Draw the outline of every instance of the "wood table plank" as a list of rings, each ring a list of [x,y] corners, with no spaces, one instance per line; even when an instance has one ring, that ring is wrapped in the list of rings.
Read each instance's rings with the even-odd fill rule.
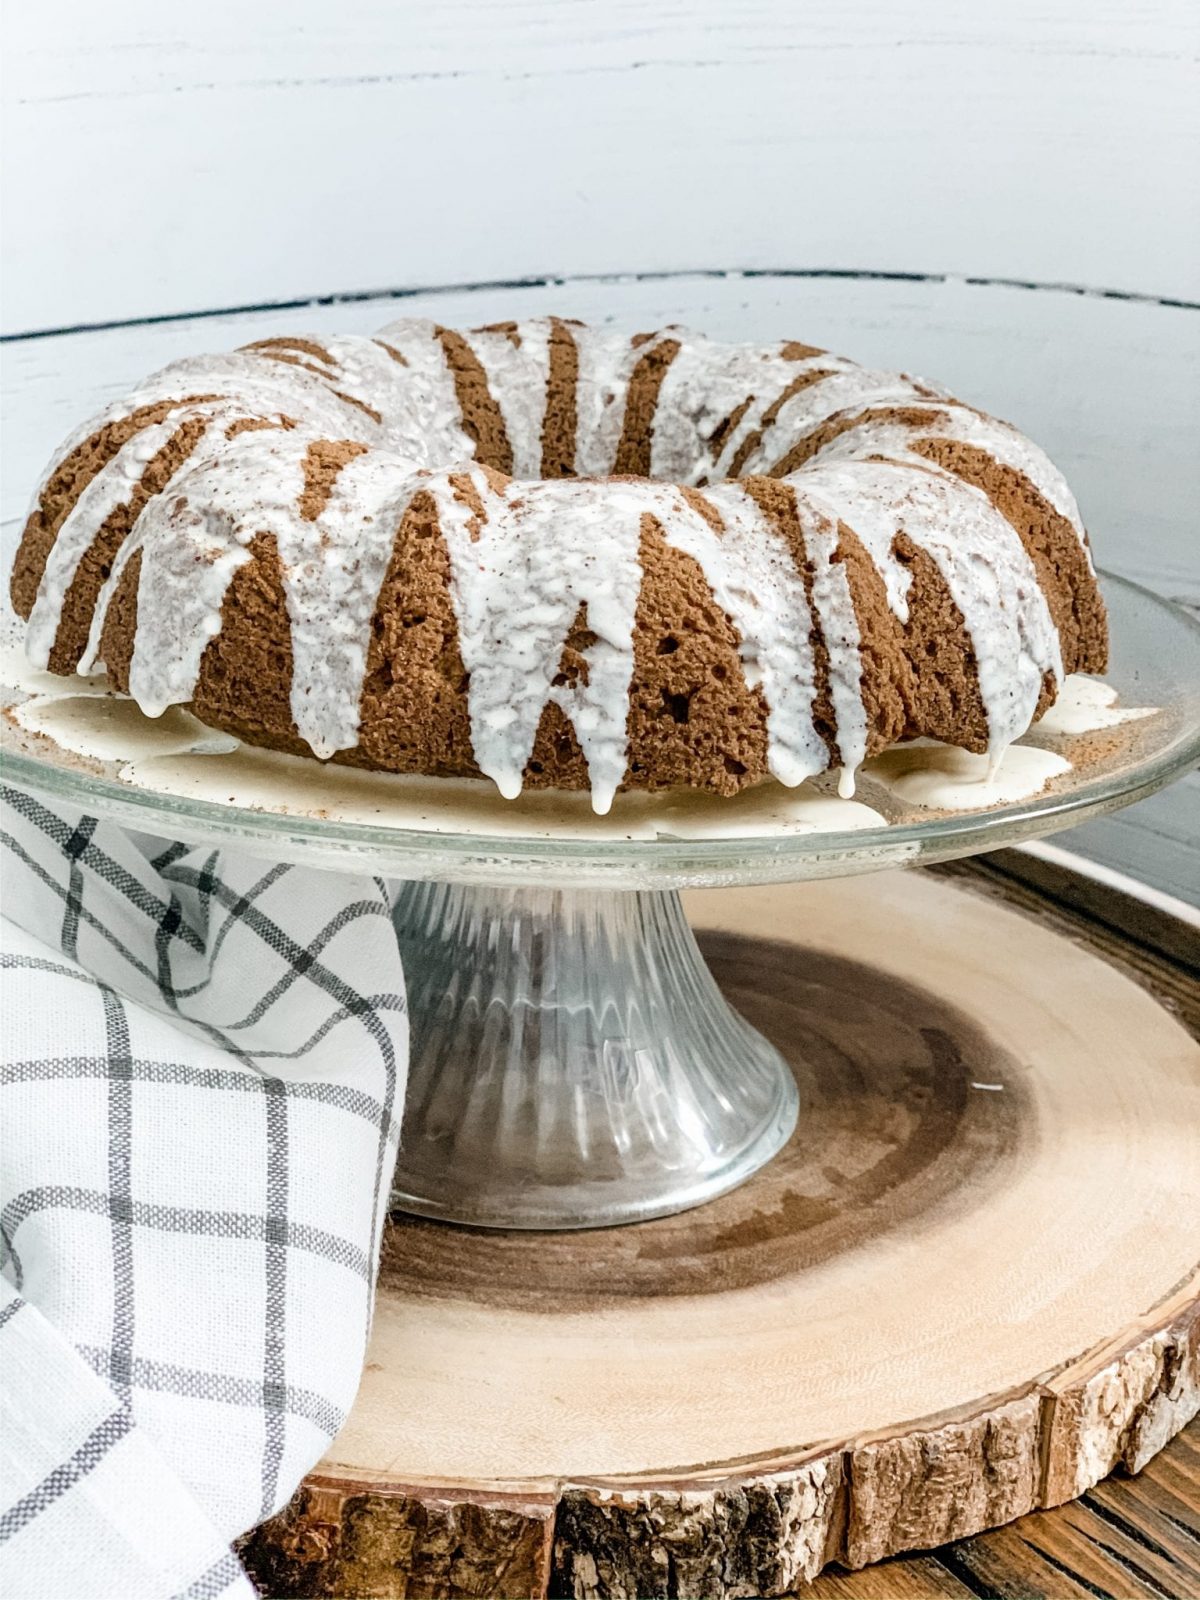
[[[1171,1555],[1183,1565],[1200,1561],[1200,1503],[1182,1501],[1162,1485],[1147,1470],[1136,1479],[1114,1478],[1103,1482],[1084,1497],[1084,1503],[1141,1542]]]
[[[1102,1517],[1095,1506],[1083,1501],[1066,1506],[1053,1513],[1042,1513],[1027,1519],[1020,1532],[1025,1541],[1052,1563],[1068,1569],[1089,1587],[1103,1587],[1117,1591],[1122,1572],[1132,1593],[1170,1594],[1185,1576],[1200,1584],[1200,1569],[1192,1561],[1133,1536],[1110,1517]]]
[[[1112,1477],[1078,1501],[1049,1512],[1034,1513],[1009,1526],[920,1555],[895,1559],[852,1574],[833,1568],[796,1592],[795,1600],[925,1600],[972,1595],[978,1600],[1137,1600],[1194,1600],[1200,1593],[1200,1423],[1193,1423],[1135,1478]]]
[[[976,1594],[989,1600],[1063,1600],[1094,1596],[1104,1600],[1157,1600],[1161,1592],[1137,1581],[1131,1581],[1113,1565],[1094,1558],[1082,1540],[1075,1549],[1048,1538],[1042,1547],[1031,1540],[1023,1527],[1016,1525],[951,1548],[942,1558],[946,1564],[974,1580]]]
[[[1136,1481],[1142,1492],[1163,1514],[1200,1542],[1200,1421],[1183,1431],[1168,1449],[1155,1459]],[[1110,1495],[1119,1495],[1123,1486],[1120,1480],[1110,1480],[1091,1492],[1095,1496],[1104,1491]]]
[[[798,1594],[813,1600],[965,1600],[978,1592],[956,1575],[934,1555],[887,1560],[876,1566],[849,1573],[833,1568]]]

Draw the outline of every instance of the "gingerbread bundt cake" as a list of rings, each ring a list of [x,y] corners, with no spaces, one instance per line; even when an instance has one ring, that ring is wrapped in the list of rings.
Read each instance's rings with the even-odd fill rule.
[[[489,776],[508,797],[529,786],[589,789],[600,812],[619,789],[688,786],[728,795],[771,775],[789,786],[834,767],[851,776],[870,752],[918,734],[997,757],[1052,701],[1067,672],[1104,670],[1107,622],[1073,495],[1046,456],[1014,429],[909,376],[873,371],[806,345],[724,346],[676,328],[630,337],[552,318],[462,332],[407,319],[372,337],[283,337],[169,366],[68,439],[42,483],[15,562],[11,589],[33,662],[59,673],[104,668],[152,716],[175,704],[253,744],[400,773]]]

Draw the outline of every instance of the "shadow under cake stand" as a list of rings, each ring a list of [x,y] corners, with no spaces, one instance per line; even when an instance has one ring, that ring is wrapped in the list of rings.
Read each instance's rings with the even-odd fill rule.
[[[5,758],[11,780],[144,829],[344,871],[368,870],[403,880],[395,908],[411,1007],[412,1053],[394,1219],[385,1247],[372,1347],[353,1416],[287,1512],[253,1536],[248,1552],[272,1592],[541,1594],[780,1594],[834,1558],[853,1565],[969,1533],[1077,1495],[1120,1462],[1137,1467],[1182,1426],[1200,1400],[1200,1050],[1153,996],[1073,941],[955,883],[891,870],[1007,846],[1130,803],[1175,778],[1200,756],[1200,628],[1144,590],[1105,579],[1115,649],[1110,679],[1125,703],[1162,708],[1131,735],[1125,758],[1086,766],[1030,802],[847,833],[644,842],[444,835],[246,810],[149,793],[19,749]]]

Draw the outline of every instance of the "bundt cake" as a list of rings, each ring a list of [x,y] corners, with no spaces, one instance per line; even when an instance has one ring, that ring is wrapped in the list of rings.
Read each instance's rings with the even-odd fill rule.
[[[848,780],[870,752],[920,734],[996,758],[1052,701],[1067,672],[1105,669],[1106,621],[1079,512],[1061,474],[1023,435],[921,380],[868,369],[805,344],[723,345],[674,327],[630,337],[554,317],[460,332],[417,319],[395,322],[376,337],[279,337],[167,367],[68,439],[43,480],[15,562],[11,588],[33,662],[61,674],[103,666],[150,716],[184,703],[203,721],[258,745],[400,773],[489,776],[508,797],[529,786],[589,789],[600,813],[619,789],[688,786],[728,795],[771,775],[789,786],[834,767]]]

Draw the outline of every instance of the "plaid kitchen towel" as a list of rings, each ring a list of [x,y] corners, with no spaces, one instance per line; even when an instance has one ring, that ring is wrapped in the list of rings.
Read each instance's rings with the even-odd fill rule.
[[[134,834],[6,788],[3,799],[3,986],[0,1359],[5,1413],[0,1441],[0,1592],[14,1600],[251,1595],[229,1545],[234,1537],[284,1504],[341,1424],[360,1380],[407,1066],[404,988],[386,883],[278,865]]]

